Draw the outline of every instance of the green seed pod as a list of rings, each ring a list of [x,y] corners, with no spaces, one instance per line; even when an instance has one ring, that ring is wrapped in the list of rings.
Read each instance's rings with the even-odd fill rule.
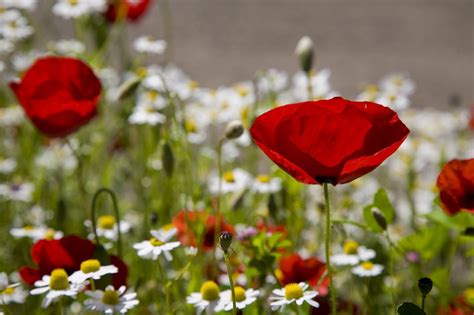
[[[174,159],[174,155],[170,145],[168,144],[170,143],[165,142],[162,147],[162,165],[166,175],[169,177],[172,177],[174,168],[174,163],[175,163]]]
[[[139,86],[142,80],[139,76],[135,76],[122,83],[120,86],[117,93],[117,100],[123,100],[133,95]]]

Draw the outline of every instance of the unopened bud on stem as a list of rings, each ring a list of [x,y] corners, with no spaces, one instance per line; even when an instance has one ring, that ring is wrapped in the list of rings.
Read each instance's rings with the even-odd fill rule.
[[[225,130],[225,137],[228,139],[236,139],[240,137],[243,134],[244,130],[243,126],[241,121],[237,120],[236,120],[229,122]]]
[[[227,254],[230,247],[232,243],[232,237],[233,239],[232,233],[225,231],[220,234],[219,239],[220,246],[224,252],[224,254]]]
[[[306,36],[303,36],[298,42],[295,51],[295,53],[299,60],[301,69],[305,72],[307,73],[312,69],[314,50],[314,46],[313,42],[310,37]]]

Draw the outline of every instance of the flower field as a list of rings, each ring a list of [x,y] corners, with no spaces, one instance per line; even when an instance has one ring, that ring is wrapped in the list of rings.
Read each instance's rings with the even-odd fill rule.
[[[474,107],[458,106],[443,110],[411,104],[417,86],[407,73],[381,73],[379,81],[363,86],[358,95],[342,95],[331,85],[331,73],[318,58],[313,39],[303,35],[295,47],[294,59],[300,70],[292,74],[275,68],[258,70],[252,78],[226,86],[203,87],[168,59],[172,38],[155,38],[148,34],[131,39],[120,36],[125,28],[146,18],[154,0],[0,0],[0,233],[0,314],[190,314],[439,315],[474,315]],[[43,31],[32,26],[31,17],[39,7],[47,9],[47,15],[75,25],[75,38],[58,38],[37,48],[31,41]],[[149,55],[161,61],[155,64],[147,62]]]

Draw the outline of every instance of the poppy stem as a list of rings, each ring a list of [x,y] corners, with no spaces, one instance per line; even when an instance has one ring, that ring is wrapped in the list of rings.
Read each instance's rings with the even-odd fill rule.
[[[91,209],[91,217],[92,227],[95,238],[96,245],[99,246],[100,244],[99,238],[97,233],[96,218],[96,205],[98,197],[102,193],[107,193],[111,197],[117,226],[117,232],[118,236],[117,238],[118,256],[123,257],[122,243],[122,239],[120,223],[120,215],[118,209],[117,200],[115,194],[110,188],[102,187],[96,191],[93,197]]]
[[[388,231],[386,231],[386,238],[389,246],[390,264],[390,276],[391,294],[392,310],[392,314],[395,314],[396,306],[395,288],[394,277],[394,250],[391,244],[392,244]]]
[[[229,256],[226,252],[224,255],[224,260],[225,258],[226,265],[229,281],[232,297],[233,315],[236,315],[237,313],[236,301],[235,292],[234,282],[233,280],[230,262],[229,260]]]
[[[216,253],[219,236],[221,231],[220,230],[221,225],[220,221],[221,211],[221,205],[222,183],[223,170],[222,163],[222,148],[226,138],[224,137],[219,140],[217,148],[217,152],[218,184],[218,188],[216,204],[215,210],[215,214],[216,218],[214,232],[214,250],[213,254],[212,259],[214,263],[213,266],[217,269]]]
[[[313,89],[311,79],[311,70],[307,71],[305,71],[305,72],[307,79],[307,86],[308,98],[309,100],[313,100],[314,96],[313,93]]]
[[[331,226],[330,209],[329,194],[328,187],[328,183],[323,183],[326,215],[326,227],[325,244],[326,260],[326,264],[328,272],[329,284],[329,288],[331,304],[331,314],[336,315],[336,291],[333,282],[333,271],[330,262],[330,240]]]

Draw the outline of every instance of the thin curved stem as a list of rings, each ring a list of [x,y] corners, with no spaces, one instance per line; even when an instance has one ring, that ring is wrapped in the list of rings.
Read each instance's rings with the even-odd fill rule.
[[[222,159],[222,149],[225,139],[226,138],[222,138],[219,142],[217,148],[217,161],[218,175],[217,173],[218,181],[218,188],[216,205],[215,214],[216,219],[216,223],[214,231],[214,250],[212,259],[216,268],[217,265],[216,258],[216,253],[219,236],[221,231],[220,230],[221,203],[222,187],[222,178],[223,174]]]
[[[390,265],[389,264],[390,271],[389,269],[390,274],[391,290],[392,314],[395,314],[396,306],[395,288],[394,279],[394,256],[392,244],[388,231],[386,231],[386,235],[387,241],[389,245]]]
[[[93,197],[91,211],[91,215],[92,227],[95,239],[97,245],[101,245],[99,239],[97,232],[96,219],[96,206],[97,200],[101,193],[107,193],[111,197],[113,205],[114,213],[117,223],[117,229],[118,235],[117,240],[118,254],[119,258],[123,256],[122,245],[122,239],[120,223],[120,216],[118,208],[117,201],[115,194],[110,188],[102,187],[96,191]]]
[[[336,315],[336,292],[333,281],[333,272],[330,261],[330,237],[331,229],[330,206],[328,186],[328,183],[323,183],[325,203],[326,217],[326,227],[325,244],[326,262],[326,266],[328,271],[328,275],[330,286],[331,314]]]

